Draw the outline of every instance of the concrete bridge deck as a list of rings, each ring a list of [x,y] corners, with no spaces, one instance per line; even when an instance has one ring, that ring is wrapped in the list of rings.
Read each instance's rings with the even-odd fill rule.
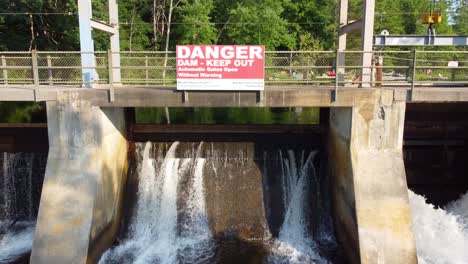
[[[397,101],[426,102],[468,102],[468,87],[416,87],[412,90],[408,87],[359,88],[351,87],[341,87],[337,90],[331,86],[278,86],[266,87],[263,92],[213,91],[177,91],[175,87],[165,86],[121,86],[115,87],[111,90],[109,86],[103,86],[92,89],[64,86],[48,86],[38,87],[26,85],[22,86],[0,87],[0,101],[56,101],[60,93],[76,93],[80,98],[88,101],[97,106],[130,107],[257,107],[261,106],[270,107],[337,107],[354,106],[358,102],[372,98],[379,89],[384,90],[393,95],[393,100]],[[113,101],[110,100],[113,91]]]
[[[199,91],[182,92],[176,90],[176,60],[174,52],[96,52],[89,54],[71,51],[55,52],[40,51],[22,52],[0,52],[0,101],[56,101],[60,92],[67,93],[71,92],[97,106],[136,107],[253,107],[257,106],[276,107],[315,106],[320,107],[353,106],[365,99],[373,99],[380,86],[391,91],[395,100],[400,101],[429,102],[468,101],[468,51],[458,50],[454,51],[278,51],[265,51],[265,92]],[[83,67],[80,59],[84,54],[95,58],[97,64],[90,67]],[[380,62],[364,68],[360,58],[366,54]],[[363,69],[369,71],[370,78],[361,78]],[[84,81],[89,74],[95,77],[90,80]],[[80,88],[91,85],[92,89]],[[357,88],[358,85],[371,88]]]

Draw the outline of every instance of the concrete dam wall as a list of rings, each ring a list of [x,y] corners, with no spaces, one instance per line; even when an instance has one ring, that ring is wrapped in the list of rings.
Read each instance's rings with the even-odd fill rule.
[[[130,262],[159,263],[288,263],[296,259],[306,263],[325,263],[326,256],[336,249],[328,201],[317,194],[327,193],[315,167],[320,161],[316,150],[299,145],[293,146],[284,141],[282,149],[246,141],[248,142],[210,142],[136,143],[136,165],[129,176],[130,186],[137,189],[137,194],[128,216],[128,223],[121,235],[120,243],[104,254],[100,263],[119,263],[123,258]]]
[[[462,117],[467,105],[447,106],[431,106],[432,117],[422,115],[423,107],[382,99],[347,108],[321,109],[321,126],[269,126],[235,127],[198,126],[190,129],[163,126],[153,131],[150,126],[134,126],[123,109],[95,107],[70,95],[55,103],[48,103],[48,154],[40,203],[37,192],[33,195],[26,193],[33,187],[22,187],[21,182],[33,181],[42,185],[41,176],[19,169],[2,173],[1,186],[17,178],[15,189],[26,196],[36,197],[36,209],[21,209],[10,218],[8,228],[26,231],[29,243],[20,259],[4,263],[27,263],[32,244],[31,263],[165,263],[248,263],[419,263],[463,263],[468,257],[454,244],[451,251],[443,253],[428,235],[434,230],[445,244],[468,242],[464,210],[468,203],[464,196],[450,203],[465,193],[466,140],[455,131],[466,131],[466,123]],[[28,144],[17,144],[20,134],[0,130],[0,134],[9,136],[3,151],[14,152],[14,146],[26,152]],[[34,212],[38,209],[37,224],[23,227],[20,222],[12,223],[25,212]],[[0,245],[12,244],[11,239],[0,232]],[[444,120],[445,112],[451,112],[460,117]],[[3,190],[1,202],[8,200]],[[432,163],[434,172],[425,168]],[[22,203],[30,204],[29,200],[21,198]],[[430,203],[442,208],[435,210]],[[44,149],[36,144],[34,149]],[[25,155],[26,162],[32,156]]]

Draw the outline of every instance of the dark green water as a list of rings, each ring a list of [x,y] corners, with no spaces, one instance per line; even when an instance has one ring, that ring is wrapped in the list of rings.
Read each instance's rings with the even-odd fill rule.
[[[167,114],[164,108],[136,108],[136,123],[179,124],[319,124],[319,108],[255,108],[169,108]]]
[[[136,123],[171,124],[319,124],[319,108],[252,108],[169,108],[167,112],[164,108],[135,108]],[[43,123],[47,121],[45,103],[31,102],[0,102],[0,123]]]

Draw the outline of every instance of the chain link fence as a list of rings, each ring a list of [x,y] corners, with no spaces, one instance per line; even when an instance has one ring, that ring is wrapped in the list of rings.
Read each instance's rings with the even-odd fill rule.
[[[375,87],[382,86],[449,85],[468,86],[468,51],[374,51],[370,52],[354,51],[337,52],[333,51],[265,51],[265,82],[266,86],[285,85],[312,85],[357,87],[361,85]],[[110,82],[126,85],[163,85],[174,86],[176,82],[176,58],[174,52],[121,52],[117,54],[106,52],[83,53],[77,52],[0,52],[0,85],[63,85],[78,86],[83,85],[83,74],[85,70],[93,72],[95,76],[92,80],[92,84],[104,85]],[[83,69],[81,62],[85,54],[93,56],[94,65]],[[365,53],[372,57],[372,65],[362,66],[362,57]],[[114,71],[114,75],[120,71],[121,81],[110,78],[109,71]],[[362,78],[362,69],[367,69],[367,78]],[[120,56],[120,60],[115,59]]]
[[[0,63],[1,71],[0,80],[0,84],[6,84],[4,85],[13,84],[33,84],[33,75],[31,53],[29,52],[2,52],[0,55]]]
[[[176,81],[176,61],[175,52],[121,52],[120,55],[121,64],[119,69],[121,70],[121,82],[125,85],[175,85]]]
[[[468,80],[468,52],[454,52],[418,51],[416,54],[416,64],[415,81],[416,83],[427,84],[443,83],[444,84],[449,83],[467,84]]]

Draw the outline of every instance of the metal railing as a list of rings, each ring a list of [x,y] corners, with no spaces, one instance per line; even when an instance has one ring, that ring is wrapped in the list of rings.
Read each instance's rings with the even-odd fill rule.
[[[265,55],[265,82],[266,86],[285,85],[318,85],[339,87],[344,86],[356,87],[361,86],[375,87],[384,86],[399,86],[403,87],[455,85],[460,86],[468,86],[468,51],[374,51],[370,52],[354,51],[267,51]],[[176,82],[176,61],[174,52],[120,52],[120,66],[117,62],[112,63],[112,52],[94,52],[95,66],[85,68],[81,66],[81,52],[55,52],[33,51],[31,52],[0,52],[0,86],[11,85],[34,85],[38,87],[50,85],[66,85],[81,86],[83,82],[82,69],[90,69],[96,72],[98,77],[92,83],[99,85],[112,85],[117,83],[112,77],[111,71],[120,71],[121,77],[119,84],[126,85],[165,85],[174,86]],[[365,53],[372,53],[372,66],[362,67],[361,56]],[[362,68],[369,69],[369,75],[366,79],[361,77]],[[167,57],[167,64],[163,63]]]

